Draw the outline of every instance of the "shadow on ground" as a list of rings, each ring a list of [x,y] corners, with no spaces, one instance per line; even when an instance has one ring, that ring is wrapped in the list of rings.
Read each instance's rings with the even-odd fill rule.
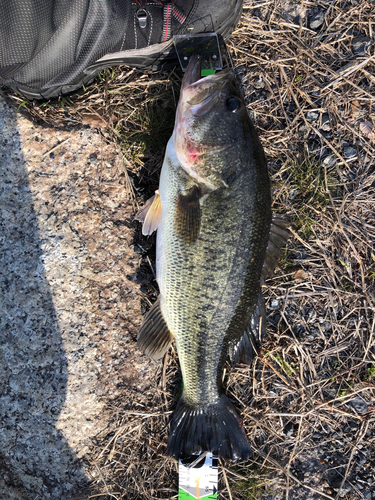
[[[16,121],[15,110],[1,98],[0,103],[0,215],[1,260],[0,277],[1,314],[0,375],[0,465],[2,476],[0,483],[2,498],[63,499],[70,497],[72,492],[88,482],[74,452],[70,448],[61,432],[56,429],[55,424],[66,397],[67,375],[67,364],[50,289],[44,273],[43,258],[31,192],[28,184]]]

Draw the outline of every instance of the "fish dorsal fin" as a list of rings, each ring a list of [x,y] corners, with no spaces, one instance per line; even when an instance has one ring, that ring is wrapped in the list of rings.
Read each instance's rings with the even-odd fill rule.
[[[290,233],[288,227],[289,223],[283,219],[279,217],[273,217],[270,229],[269,238],[261,276],[262,280],[264,280],[272,276],[275,268],[278,263],[278,260],[280,256],[282,247],[286,242],[290,236]]]
[[[194,185],[191,188],[185,191],[178,191],[175,213],[175,229],[178,236],[187,244],[193,244],[196,240],[199,234],[201,217],[200,202],[199,203],[200,194],[198,186]]]
[[[246,327],[243,335],[238,342],[234,342],[230,345],[229,352],[230,359],[233,364],[241,363],[250,365],[252,361],[257,354],[262,340],[266,334],[266,310],[263,297],[261,292],[259,292],[257,305],[251,318],[247,326]]]
[[[161,217],[161,204],[160,197],[158,189],[155,193],[136,214],[135,219],[143,223],[142,230],[142,235],[151,235],[158,227],[160,223]]]
[[[138,342],[138,347],[148,355],[154,359],[160,359],[169,348],[173,338],[168,328],[161,311],[160,304],[160,295],[157,300],[153,305],[146,315],[139,331],[137,340]]]

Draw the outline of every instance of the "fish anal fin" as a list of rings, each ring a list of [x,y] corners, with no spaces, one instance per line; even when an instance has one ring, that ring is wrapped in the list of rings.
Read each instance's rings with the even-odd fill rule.
[[[242,363],[250,365],[257,354],[262,341],[266,334],[266,309],[263,297],[261,291],[259,293],[256,307],[245,330],[243,335],[237,343],[232,343],[229,349],[229,354],[232,364]]]
[[[142,235],[151,235],[158,227],[160,223],[161,217],[161,204],[159,192],[157,189],[154,196],[150,198],[140,210],[136,213],[135,219],[143,223],[142,230]]]
[[[175,229],[178,236],[187,244],[193,244],[196,240],[199,234],[201,218],[201,212],[199,199],[200,197],[200,191],[197,185],[193,185],[190,189],[178,192],[175,213]]]
[[[278,263],[279,258],[281,254],[281,250],[282,246],[286,243],[290,236],[289,223],[285,220],[279,217],[273,217],[270,229],[268,245],[267,246],[265,258],[261,275],[261,279],[264,280],[272,276],[274,272],[274,270]]]
[[[160,295],[157,300],[153,305],[146,315],[138,333],[138,347],[148,355],[154,359],[160,359],[170,347],[173,337],[169,330],[161,311],[160,302]]]

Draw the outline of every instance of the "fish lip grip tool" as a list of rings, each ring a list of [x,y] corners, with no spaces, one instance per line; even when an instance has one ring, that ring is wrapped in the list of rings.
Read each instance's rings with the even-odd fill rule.
[[[220,46],[219,38],[216,33],[212,32],[213,33],[176,35],[173,38],[176,52],[182,69],[185,72],[189,63],[191,56],[198,55],[201,57],[201,70],[202,76],[212,74],[219,70],[223,69],[223,61]]]

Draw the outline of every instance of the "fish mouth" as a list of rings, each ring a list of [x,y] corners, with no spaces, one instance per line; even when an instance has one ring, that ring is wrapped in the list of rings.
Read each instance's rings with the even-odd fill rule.
[[[202,78],[201,75],[202,57],[198,55],[193,55],[190,60],[182,82],[181,91],[184,99],[187,104],[194,107],[198,105],[202,112],[201,107],[206,108],[208,104],[212,104],[218,100],[221,89],[225,86],[229,79],[234,76],[230,69],[225,69],[219,72]]]
[[[179,163],[184,170],[209,192],[228,185],[221,177],[214,174],[207,176],[204,166],[205,159],[214,158],[233,147],[233,144],[211,144],[208,148],[204,143],[204,128],[200,132],[193,126],[199,123],[199,119],[206,117],[212,112],[216,114],[215,110],[227,91],[226,87],[231,86],[235,77],[230,68],[201,78],[202,57],[193,55],[190,60],[182,81],[180,97],[177,109],[173,139],[174,150]],[[213,119],[202,120],[207,126]],[[203,167],[203,175],[201,173]]]
[[[189,63],[182,80],[181,91],[182,91],[192,84],[196,82],[201,79],[201,70],[202,60],[201,56],[197,55],[193,55],[190,59]]]

